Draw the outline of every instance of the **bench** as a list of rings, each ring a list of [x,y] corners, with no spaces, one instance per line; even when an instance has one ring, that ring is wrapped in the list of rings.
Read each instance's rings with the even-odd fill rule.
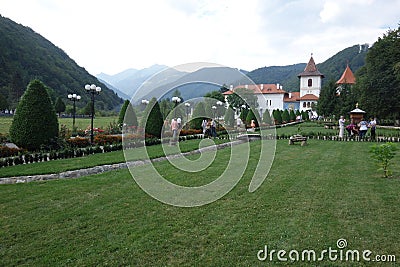
[[[294,135],[289,138],[289,145],[294,145],[296,141],[297,142],[301,142],[301,146],[303,146],[307,145],[307,137],[306,137],[299,135]]]

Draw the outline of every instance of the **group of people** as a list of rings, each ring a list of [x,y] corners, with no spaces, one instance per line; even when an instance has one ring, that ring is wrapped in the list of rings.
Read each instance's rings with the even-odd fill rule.
[[[339,138],[343,138],[345,129],[350,137],[354,136],[358,136],[363,139],[366,135],[368,131],[368,129],[370,129],[371,139],[375,139],[376,135],[376,127],[377,123],[376,118],[370,118],[369,122],[363,119],[358,123],[356,124],[352,121],[346,127],[345,125],[345,121],[344,116],[341,116],[339,120]]]
[[[204,119],[202,122],[202,126],[204,137],[214,137],[214,139],[217,135],[216,128],[216,123],[215,119]]]

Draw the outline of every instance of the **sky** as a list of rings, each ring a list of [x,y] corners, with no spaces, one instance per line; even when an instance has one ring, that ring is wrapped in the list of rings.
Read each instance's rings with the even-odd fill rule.
[[[195,1],[183,0],[0,0],[0,14],[16,22],[29,27],[63,50],[79,65],[94,75],[102,72],[112,75],[130,68],[141,69],[156,64],[166,65],[170,67],[193,62],[209,62],[250,71],[265,66],[280,66],[294,64],[308,61],[312,52],[316,63],[320,63],[347,47],[357,44],[372,44],[389,29],[398,29],[400,21],[400,0],[287,0],[201,0]]]

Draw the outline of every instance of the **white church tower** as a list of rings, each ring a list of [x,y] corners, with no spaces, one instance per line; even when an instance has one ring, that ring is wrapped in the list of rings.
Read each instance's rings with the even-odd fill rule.
[[[311,57],[308,63],[303,72],[297,75],[300,79],[300,111],[307,111],[311,110],[318,101],[320,93],[322,81],[322,78],[324,78],[324,75],[318,71],[314,59],[311,53]]]

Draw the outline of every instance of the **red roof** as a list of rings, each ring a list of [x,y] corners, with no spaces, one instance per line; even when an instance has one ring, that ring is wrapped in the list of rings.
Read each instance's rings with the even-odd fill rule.
[[[250,85],[240,85],[236,86],[233,90],[234,91],[240,88],[246,88],[252,90],[256,94],[283,94],[287,92],[282,89],[279,89],[277,85],[278,84],[260,84],[256,85],[252,84]],[[230,91],[230,93],[226,92],[223,94],[227,95],[232,94],[232,91]]]
[[[304,96],[299,99],[303,101],[306,100],[316,101],[320,98],[319,97],[313,94],[308,94],[304,95]]]
[[[283,101],[286,102],[296,102],[300,100],[300,92],[292,92],[290,93],[285,93]],[[291,97],[288,96],[290,95]]]
[[[324,75],[323,74],[319,72],[317,68],[314,60],[312,56],[311,57],[303,72],[302,71],[299,75],[298,73],[298,77],[305,76],[321,76],[323,79]]]
[[[337,84],[355,84],[356,80],[355,81],[355,77],[353,73],[349,67],[348,63],[347,66],[341,77],[336,83]]]

